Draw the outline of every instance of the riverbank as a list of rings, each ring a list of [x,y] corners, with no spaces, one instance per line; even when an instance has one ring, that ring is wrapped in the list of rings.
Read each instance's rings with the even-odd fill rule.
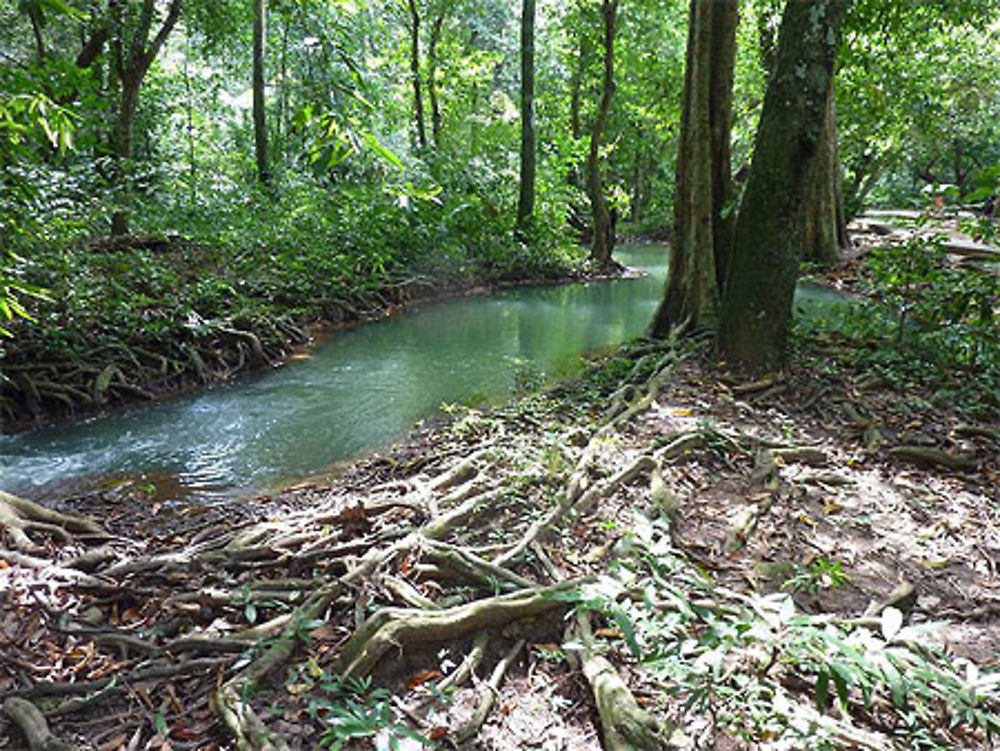
[[[995,683],[999,582],[989,562],[1000,553],[1000,421],[974,421],[932,402],[934,386],[900,392],[874,382],[865,367],[841,361],[832,342],[800,342],[798,362],[783,373],[747,381],[689,343],[638,342],[597,364],[583,376],[485,412],[466,408],[419,430],[406,442],[353,465],[332,485],[303,485],[237,506],[194,507],[102,494],[65,500],[59,509],[103,520],[103,530],[58,516],[29,531],[40,548],[4,554],[5,614],[1,627],[10,647],[0,671],[0,692],[30,700],[49,716],[49,728],[81,748],[156,747],[220,748],[240,737],[247,748],[310,748],[342,741],[352,749],[397,738],[402,749],[418,748],[415,735],[457,748],[511,749],[537,745],[590,751],[605,748],[702,748],[713,742],[771,748],[832,746],[883,749],[938,746],[987,749],[1000,709]]]
[[[608,277],[609,271],[588,268],[583,250],[555,249],[537,253],[510,252],[501,265],[495,257],[457,259],[452,269],[415,260],[383,258],[376,268],[365,269],[358,258],[328,257],[314,251],[301,255],[258,247],[235,252],[223,246],[202,246],[171,237],[142,234],[67,251],[40,255],[30,268],[29,282],[48,291],[48,300],[35,300],[31,312],[34,320],[17,320],[11,339],[1,342],[3,365],[0,377],[0,423],[4,433],[111,411],[232,380],[244,374],[282,364],[285,359],[308,350],[318,336],[390,314],[413,303],[522,285],[560,284]]]

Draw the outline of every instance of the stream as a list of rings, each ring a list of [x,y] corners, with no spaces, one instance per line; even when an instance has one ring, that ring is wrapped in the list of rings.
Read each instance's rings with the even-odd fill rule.
[[[645,277],[560,286],[507,289],[490,295],[446,300],[414,306],[396,315],[335,334],[304,358],[237,382],[112,415],[0,437],[0,489],[33,498],[121,478],[144,478],[152,484],[167,483],[179,494],[209,498],[258,491],[292,479],[318,474],[335,463],[401,438],[414,424],[451,404],[473,404],[502,398],[520,385],[530,385],[574,372],[583,354],[640,336],[656,309],[665,280],[667,249],[654,244],[623,247],[616,255],[621,262],[646,272]],[[799,289],[796,307],[825,306],[837,299],[836,294],[815,286]]]

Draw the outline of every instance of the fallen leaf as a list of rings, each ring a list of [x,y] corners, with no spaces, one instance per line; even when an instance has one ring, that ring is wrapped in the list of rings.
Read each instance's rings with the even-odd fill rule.
[[[435,669],[428,669],[413,676],[408,682],[408,688],[413,689],[429,681],[438,679],[443,677],[443,674],[439,671]]]
[[[178,723],[171,727],[169,733],[169,737],[178,740],[192,740],[198,737],[199,733],[189,728],[183,726]]]
[[[311,684],[305,683],[298,683],[294,684],[290,684],[286,686],[286,691],[292,695],[297,696],[307,691],[311,688]]]
[[[128,733],[121,733],[109,739],[99,746],[99,751],[116,751],[126,746],[128,739]]]

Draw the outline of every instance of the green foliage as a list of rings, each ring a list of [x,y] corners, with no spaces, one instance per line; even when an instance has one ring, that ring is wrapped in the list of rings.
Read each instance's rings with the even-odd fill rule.
[[[836,748],[849,740],[849,729],[826,713],[833,702],[856,721],[877,716],[879,729],[915,749],[946,749],[953,740],[1000,737],[1000,675],[964,659],[952,658],[933,636],[942,623],[904,625],[901,612],[889,607],[875,624],[853,624],[822,615],[801,615],[788,594],[746,595],[713,583],[673,548],[667,524],[639,520],[616,577],[579,594],[582,606],[613,616],[631,651],[661,683],[664,693],[678,697],[673,711],[710,717],[715,729],[725,729],[751,743],[783,744],[787,747]],[[828,561],[811,573],[842,578],[839,566]],[[638,589],[644,594],[640,600],[623,595]]]
[[[782,588],[794,593],[805,592],[813,594],[823,589],[837,589],[850,581],[850,577],[843,570],[839,561],[820,557],[807,566],[803,567],[798,567],[791,577],[782,583]]]
[[[993,413],[1000,402],[1000,322],[996,316],[1000,305],[1000,279],[988,270],[949,263],[940,236],[918,235],[900,245],[871,251],[864,299],[829,317],[799,318],[796,329],[802,351],[811,352],[817,342],[842,341],[850,346],[838,348],[838,357],[858,367],[877,373],[897,387],[914,384],[933,389],[936,401],[975,413]]]
[[[324,729],[320,741],[322,747],[337,750],[354,740],[379,738],[388,741],[388,749],[398,749],[401,739],[409,739],[428,747],[435,747],[433,743],[398,720],[392,705],[392,693],[385,688],[373,688],[371,678],[343,678],[325,673],[311,661],[302,668],[295,691],[309,695],[309,713],[313,720],[321,723]]]
[[[31,210],[38,195],[37,175],[18,164],[31,157],[39,135],[43,134],[48,146],[57,151],[68,151],[72,146],[72,119],[69,112],[42,94],[21,94],[0,101],[0,185],[3,189],[0,199],[0,338],[13,335],[6,324],[20,318],[32,320],[26,306],[26,298],[47,299],[44,289],[23,279],[24,258],[18,253],[30,246],[37,229]]]

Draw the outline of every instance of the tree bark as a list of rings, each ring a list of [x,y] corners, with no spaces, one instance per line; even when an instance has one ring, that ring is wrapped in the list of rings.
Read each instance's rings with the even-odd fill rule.
[[[604,45],[602,96],[592,124],[587,164],[587,184],[593,220],[593,235],[590,257],[597,265],[609,265],[612,261],[611,255],[614,247],[614,227],[606,198],[604,194],[599,155],[600,148],[616,86],[614,76],[614,49],[618,0],[602,0],[601,9]]]
[[[129,229],[129,205],[131,189],[128,176],[129,162],[132,158],[134,121],[142,82],[152,63],[179,19],[184,0],[171,0],[165,17],[153,39],[149,40],[155,9],[155,0],[144,0],[134,26],[127,17],[129,13],[127,0],[109,0],[108,7],[111,31],[113,66],[119,89],[119,101],[112,131],[112,156],[115,162],[113,176],[121,193],[118,207],[113,211],[111,232],[114,237],[126,234]],[[131,27],[131,39],[126,38]]]
[[[733,82],[738,14],[737,0],[692,0],[691,4],[681,128],[676,176],[673,242],[671,246],[668,282],[664,297],[651,326],[651,335],[664,338],[675,325],[686,324],[693,330],[715,329],[717,322],[722,286],[731,251],[734,221],[731,204],[734,199],[730,148]]]
[[[750,172],[736,228],[736,235],[722,309],[719,342],[725,356],[750,368],[771,367],[784,363],[795,286],[798,278],[807,200],[819,157],[825,110],[832,78],[841,22],[850,0],[791,0],[785,7],[779,37],[776,68],[766,94]]]
[[[42,32],[43,21],[40,8],[36,3],[32,3],[27,6],[27,13],[32,29],[35,42],[37,61],[40,63],[45,60],[47,53]]]
[[[831,86],[827,98],[815,174],[808,199],[804,230],[803,259],[830,267],[840,261],[848,242],[841,187],[841,172],[837,144],[837,126],[835,100],[835,87]]]
[[[410,14],[410,32],[411,38],[410,61],[410,70],[413,89],[416,132],[418,146],[422,149],[426,148],[427,143],[424,111],[420,72],[420,15],[415,0],[408,0],[408,6]]]
[[[268,155],[268,136],[266,122],[265,95],[266,16],[267,12],[266,0],[253,0],[253,41],[252,64],[253,116],[256,170],[258,179],[262,184],[268,184],[270,180],[270,173]]]
[[[519,199],[517,213],[517,230],[522,239],[530,236],[535,199],[536,157],[535,105],[534,98],[535,10],[535,0],[522,0],[521,52],[521,135]]]
[[[435,149],[440,149],[443,123],[439,99],[439,92],[437,79],[438,59],[438,46],[441,39],[445,17],[443,12],[439,12],[432,25],[430,39],[428,47],[428,77],[427,84],[429,101],[431,109],[431,118],[432,138]]]

